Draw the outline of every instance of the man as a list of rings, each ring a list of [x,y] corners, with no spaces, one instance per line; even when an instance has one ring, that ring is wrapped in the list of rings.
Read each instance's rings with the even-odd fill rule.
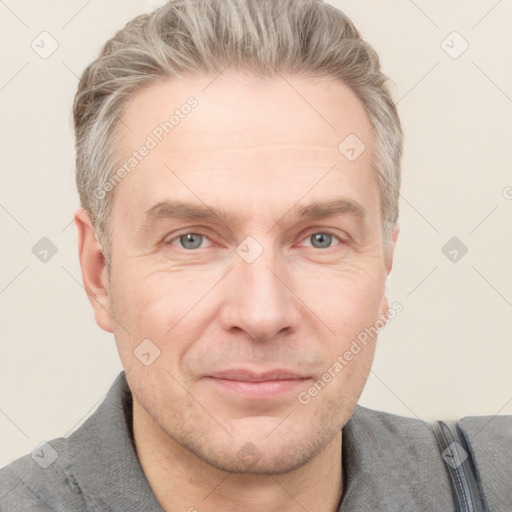
[[[370,410],[356,405],[370,372],[378,331],[397,309],[389,305],[385,287],[397,238],[402,130],[376,54],[342,12],[316,0],[178,0],[133,20],[105,45],[99,57],[84,71],[74,103],[78,187],[82,204],[75,217],[83,281],[99,326],[114,335],[124,369],[100,407],[69,439],[57,439],[1,470],[0,511],[289,511],[452,510],[456,506],[458,487],[451,488],[451,471],[429,423]],[[490,422],[466,421],[464,433],[478,452],[485,446],[493,455],[492,492],[471,473],[462,492],[479,507],[483,487],[494,510],[506,510],[510,460],[499,456],[510,437],[510,419],[503,417]],[[458,469],[471,450],[462,435],[448,453]],[[490,474],[485,454],[477,460],[482,477]]]

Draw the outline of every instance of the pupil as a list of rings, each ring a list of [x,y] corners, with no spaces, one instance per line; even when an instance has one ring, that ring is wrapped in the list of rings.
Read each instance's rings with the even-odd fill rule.
[[[203,235],[191,234],[186,234],[181,237],[182,245],[186,248],[196,248],[200,246],[201,242],[201,236]]]
[[[313,236],[313,246],[317,247],[321,247],[324,248],[329,246],[332,238],[332,235],[323,233],[318,233],[314,235]]]

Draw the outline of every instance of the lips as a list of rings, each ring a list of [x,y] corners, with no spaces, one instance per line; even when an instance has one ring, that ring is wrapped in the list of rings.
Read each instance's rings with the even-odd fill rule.
[[[230,370],[219,371],[207,376],[207,381],[224,395],[245,399],[258,400],[276,400],[297,391],[310,377],[304,375],[299,373],[284,369],[275,369],[264,371],[252,371],[245,369],[228,369]]]
[[[307,376],[286,370],[278,369],[262,372],[255,372],[243,369],[234,369],[230,370],[226,370],[213,373],[209,377],[220,379],[255,383],[269,381],[294,380],[300,380],[308,378]]]

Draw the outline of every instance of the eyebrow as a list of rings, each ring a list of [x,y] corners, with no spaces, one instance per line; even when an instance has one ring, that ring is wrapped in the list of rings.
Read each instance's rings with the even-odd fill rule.
[[[230,224],[238,221],[238,216],[234,213],[221,208],[216,208],[180,201],[162,201],[147,210],[144,214],[144,218],[142,224],[142,228],[146,230],[150,228],[153,223],[161,219],[215,219],[220,220],[226,224]],[[278,222],[291,213],[298,219],[312,220],[339,215],[351,215],[362,221],[366,214],[366,209],[359,203],[350,199],[342,197],[326,201],[314,201],[304,205],[296,205],[281,217]]]
[[[365,217],[366,209],[358,202],[344,198],[338,198],[328,201],[315,201],[305,205],[298,205],[296,208],[296,216],[299,218],[313,219],[345,214],[349,214],[362,219]]]

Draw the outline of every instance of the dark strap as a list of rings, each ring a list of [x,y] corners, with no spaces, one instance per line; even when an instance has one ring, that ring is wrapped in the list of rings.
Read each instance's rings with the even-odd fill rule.
[[[456,421],[451,429],[444,421],[437,421],[432,424],[450,480],[455,506],[454,512],[490,512],[479,483],[472,454],[464,435]]]

